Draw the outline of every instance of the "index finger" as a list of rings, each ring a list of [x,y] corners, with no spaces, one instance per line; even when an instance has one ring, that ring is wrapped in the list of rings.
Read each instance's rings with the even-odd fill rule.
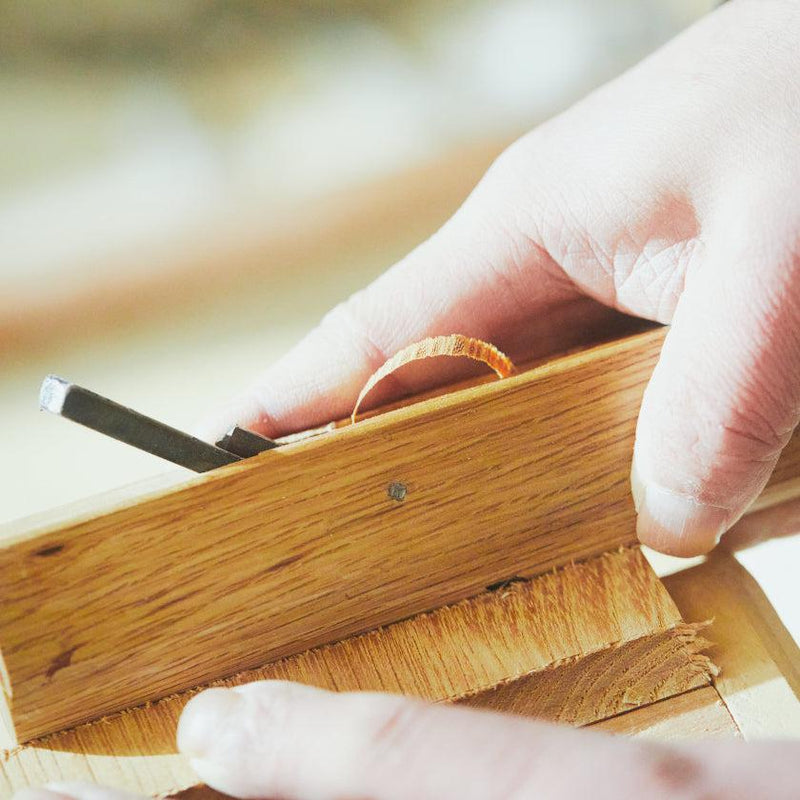
[[[631,800],[635,798],[724,797],[733,800],[767,796],[774,800],[795,797],[800,781],[800,745],[791,742],[748,744],[732,741],[672,747],[459,707],[429,705],[402,697],[363,693],[337,694],[285,682],[260,682],[231,689],[213,689],[194,697],[186,707],[179,726],[178,744],[203,779],[217,790],[242,798],[281,797],[290,800],[333,800],[344,797],[368,797],[377,800],[433,799],[486,800],[544,797],[554,800],[590,797],[600,800]]]
[[[513,358],[529,357],[553,350],[555,337],[569,345],[583,334],[583,325],[554,325],[553,313],[563,322],[586,321],[587,314],[600,316],[598,305],[580,295],[546,251],[521,229],[516,221],[521,203],[513,155],[502,156],[453,218],[431,238],[363,290],[332,310],[300,343],[264,373],[248,391],[212,416],[201,428],[202,435],[213,438],[235,423],[272,437],[321,424],[349,415],[358,393],[370,375],[394,353],[409,343],[431,336],[457,333],[491,342]],[[438,363],[404,367],[369,398],[371,406],[398,394],[415,392],[463,374],[465,365]]]

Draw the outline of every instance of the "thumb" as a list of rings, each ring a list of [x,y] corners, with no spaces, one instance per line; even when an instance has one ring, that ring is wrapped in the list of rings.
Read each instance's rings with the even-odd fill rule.
[[[799,264],[796,256],[763,242],[727,243],[718,239],[709,245],[708,256],[697,272],[688,276],[657,366],[644,396],[637,428],[632,474],[632,487],[638,514],[637,533],[643,543],[673,555],[690,556],[708,552],[761,492],[797,422],[800,405],[800,303],[795,278]],[[747,230],[746,220],[728,220],[727,230]],[[770,231],[770,241],[788,241]]]
[[[207,420],[198,433],[211,439],[236,422],[271,437],[322,424],[348,415],[361,388],[373,371],[403,346],[431,335],[458,333],[492,342],[513,358],[539,356],[560,346],[579,342],[593,319],[609,313],[592,301],[582,297],[545,251],[520,229],[521,208],[527,204],[517,149],[513,147],[499,158],[458,212],[436,234],[369,286],[332,310],[311,333],[266,372],[248,391]],[[416,363],[396,373],[369,395],[372,406],[394,395],[414,392],[462,376],[464,365]],[[563,324],[553,326],[553,308]]]

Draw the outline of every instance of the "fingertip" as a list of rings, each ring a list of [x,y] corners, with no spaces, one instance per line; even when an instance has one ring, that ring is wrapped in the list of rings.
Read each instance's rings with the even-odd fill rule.
[[[641,417],[630,473],[631,492],[636,513],[636,533],[639,541],[657,551],[668,555],[687,558],[702,555],[712,550],[733,521],[732,511],[724,507],[700,501],[697,497],[665,485],[657,477],[664,477],[665,471],[654,467],[665,462],[653,448],[647,446],[648,438],[642,435],[642,422]]]
[[[694,499],[652,483],[646,484],[639,483],[638,489],[638,511],[636,531],[640,541],[658,551],[673,556],[690,557],[705,554],[715,547],[723,533],[727,530],[730,514],[725,508],[701,503]]]
[[[631,467],[630,481],[631,485],[631,490],[635,511],[638,516],[644,494],[645,487],[638,468],[636,455],[634,454]]]
[[[178,749],[182,754],[193,759],[207,759],[226,724],[230,724],[245,704],[240,694],[228,688],[216,687],[204,691],[194,696],[184,708],[179,720],[176,738]]]
[[[346,727],[327,706],[325,699],[335,695],[325,691],[284,681],[259,681],[229,689],[213,688],[198,694],[185,707],[178,726],[178,747],[201,780],[219,792],[242,798],[255,797],[292,796],[303,794],[284,791],[286,786],[314,784],[315,796],[320,796],[317,788],[325,783],[324,773],[331,753],[316,756],[317,771],[311,775],[304,774],[306,759],[304,752],[319,753],[319,741],[325,742],[329,750],[347,745],[348,739],[340,734]],[[340,735],[330,744],[331,726]]]

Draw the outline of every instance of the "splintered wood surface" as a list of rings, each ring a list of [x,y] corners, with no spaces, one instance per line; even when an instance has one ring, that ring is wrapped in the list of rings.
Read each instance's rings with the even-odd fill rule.
[[[129,499],[0,527],[0,652],[5,663],[3,682],[16,735],[21,741],[135,705],[480,593],[490,584],[516,576],[531,577],[575,559],[586,558],[634,540],[635,521],[629,488],[629,468],[636,418],[643,390],[657,358],[665,333],[657,330],[555,360],[523,374],[416,403],[323,435],[278,448],[135,502]],[[799,474],[800,450],[794,438],[774,479],[780,491]]]
[[[609,553],[526,582],[516,582],[462,602],[411,618],[387,627],[302,653],[223,682],[225,686],[261,679],[294,680],[338,691],[373,690],[410,694],[435,702],[464,702],[501,708],[505,692],[520,683],[527,699],[525,707],[513,709],[572,724],[585,724],[708,683],[713,667],[700,650],[705,644],[694,628],[683,623],[677,609],[637,547]],[[90,779],[145,793],[163,793],[188,787],[195,781],[186,761],[174,753],[175,728],[181,709],[194,692],[190,691],[46,738],[10,752],[0,765],[0,796],[5,797],[18,787],[61,779]]]

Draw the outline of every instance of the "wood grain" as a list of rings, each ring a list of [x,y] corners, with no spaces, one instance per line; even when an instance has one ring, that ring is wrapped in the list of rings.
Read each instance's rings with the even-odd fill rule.
[[[401,408],[324,435],[279,448],[138,501],[84,509],[0,527],[0,586],[0,646],[16,736],[24,740],[214,679],[479,593],[488,585],[517,576],[530,577],[573,560],[587,558],[635,539],[628,475],[637,410],[665,334],[657,330],[555,360],[520,375],[466,389]],[[800,448],[792,442],[786,459],[800,464]],[[402,485],[403,499],[387,489]]]
[[[710,635],[714,642],[714,657],[721,669],[713,684],[745,739],[772,738],[800,738],[800,651],[756,582],[731,554],[719,548],[700,565],[667,577],[663,582],[687,619],[713,618]]]
[[[228,686],[260,679],[294,680],[338,691],[375,690],[413,695],[435,702],[463,701],[487,707],[486,697],[494,697],[494,706],[517,681],[523,684],[528,706],[544,718],[582,724],[709,682],[711,665],[699,652],[704,640],[681,622],[677,609],[637,548],[607,554],[525,582],[519,582],[375,631],[302,653],[223,682]],[[144,793],[162,793],[187,787],[195,780],[186,762],[174,752],[174,732],[180,712],[194,690],[41,740],[10,752],[0,764],[0,797],[8,796],[17,787],[61,779],[92,779]]]
[[[539,718],[572,725],[584,725],[622,713],[708,684],[716,669],[704,652],[711,644],[702,636],[698,636],[698,626],[677,625],[670,630],[618,644],[605,650],[555,665],[549,669],[504,684],[461,701],[475,707]]]
[[[614,734],[654,739],[665,742],[676,742],[725,738],[743,738],[739,728],[714,687],[710,686],[690,691],[590,725],[593,730],[603,731]]]

